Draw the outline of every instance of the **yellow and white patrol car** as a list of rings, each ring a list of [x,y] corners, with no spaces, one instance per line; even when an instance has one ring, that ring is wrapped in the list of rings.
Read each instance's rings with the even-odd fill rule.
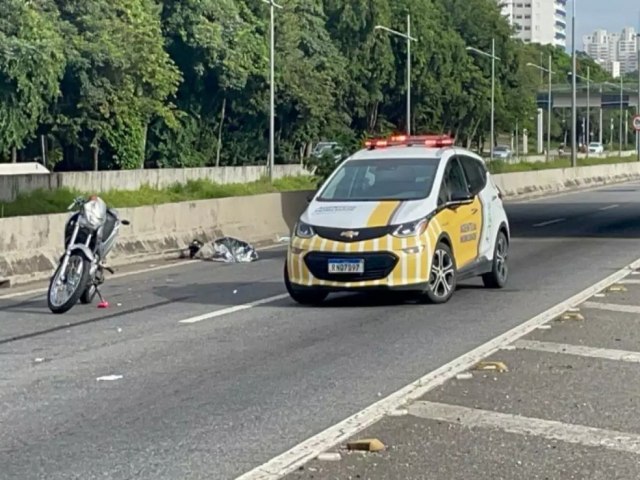
[[[508,273],[507,259],[510,240],[509,224],[500,192],[493,182],[481,157],[468,150],[454,146],[451,137],[427,135],[422,136],[400,136],[368,141],[366,147],[343,161],[315,194],[293,229],[284,270],[286,288],[293,299],[302,304],[319,304],[332,292],[390,290],[414,292],[432,303],[445,303],[451,298],[459,280],[480,275],[486,287],[501,288],[506,285]]]

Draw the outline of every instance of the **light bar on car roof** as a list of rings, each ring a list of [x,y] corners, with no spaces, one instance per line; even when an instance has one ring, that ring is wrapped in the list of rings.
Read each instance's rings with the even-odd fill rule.
[[[436,148],[440,148],[454,145],[454,139],[447,135],[394,135],[386,139],[370,139],[365,141],[365,146],[370,149],[404,145],[408,146],[413,145],[420,146],[424,146]]]

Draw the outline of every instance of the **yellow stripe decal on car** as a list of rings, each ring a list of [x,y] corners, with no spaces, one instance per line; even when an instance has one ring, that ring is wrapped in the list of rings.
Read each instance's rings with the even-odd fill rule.
[[[368,218],[367,227],[379,227],[388,225],[392,217],[400,203],[399,201],[385,201],[379,203],[374,209]]]

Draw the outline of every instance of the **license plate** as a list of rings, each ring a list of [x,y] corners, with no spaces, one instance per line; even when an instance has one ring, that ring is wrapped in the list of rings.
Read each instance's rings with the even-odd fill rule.
[[[364,259],[356,260],[346,260],[330,259],[328,263],[328,272],[335,274],[345,274],[364,273]]]

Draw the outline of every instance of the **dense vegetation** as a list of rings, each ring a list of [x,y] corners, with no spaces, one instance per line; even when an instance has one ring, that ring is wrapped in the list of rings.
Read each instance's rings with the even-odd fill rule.
[[[257,0],[4,0],[0,1],[0,160],[38,159],[45,138],[48,164],[59,170],[100,168],[104,169],[265,163],[268,138],[269,6]],[[352,146],[366,136],[405,128],[405,40],[374,29],[377,24],[404,31],[407,12],[412,16],[412,34],[417,37],[412,56],[413,125],[416,131],[450,132],[467,145],[484,142],[489,130],[490,59],[467,52],[466,45],[489,51],[492,38],[496,39],[497,67],[497,129],[511,132],[515,123],[534,129],[535,93],[545,79],[526,62],[541,63],[551,53],[559,82],[565,82],[571,61],[563,50],[522,44],[512,39],[510,27],[501,16],[496,0],[282,0],[283,9],[276,9],[276,161],[293,163],[308,155],[311,144],[321,139],[335,139]],[[588,59],[580,58],[580,74],[590,65],[593,79],[605,79],[607,75]],[[562,138],[561,123],[554,121],[554,136]]]

